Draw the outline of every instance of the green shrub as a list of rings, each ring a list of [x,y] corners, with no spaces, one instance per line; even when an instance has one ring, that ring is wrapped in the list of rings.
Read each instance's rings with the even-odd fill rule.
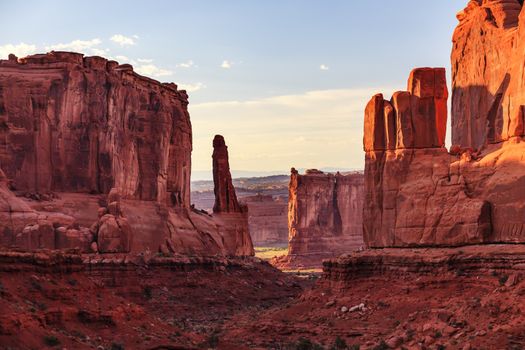
[[[48,335],[44,337],[44,342],[46,346],[50,346],[51,347],[59,345],[60,343],[59,339],[57,337]]]

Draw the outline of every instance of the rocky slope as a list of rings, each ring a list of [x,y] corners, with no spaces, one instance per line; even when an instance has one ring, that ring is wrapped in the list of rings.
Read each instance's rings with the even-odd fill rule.
[[[0,117],[1,123],[0,163],[6,175],[2,177],[2,204],[0,230],[0,245],[24,250],[77,248],[84,252],[93,251],[97,252],[160,251],[164,254],[176,253],[206,255],[251,255],[253,251],[249,235],[246,216],[236,210],[212,216],[190,209],[190,181],[192,138],[186,92],[178,90],[176,84],[163,84],[134,73],[132,67],[98,57],[85,57],[81,54],[66,52],[53,52],[18,59],[11,54],[9,60],[0,60]],[[223,187],[231,193],[231,177],[216,184],[220,194]],[[230,196],[230,201],[236,201],[234,191]]]
[[[0,251],[0,307],[2,314],[0,321],[0,348],[33,349],[53,348],[88,349],[99,348],[112,349],[187,349],[216,348],[223,323],[238,313],[246,311],[253,313],[278,305],[284,304],[301,292],[302,288],[292,277],[283,274],[266,263],[253,258],[213,258],[161,257],[154,255],[136,255],[110,254],[103,256],[56,253],[17,253]]]

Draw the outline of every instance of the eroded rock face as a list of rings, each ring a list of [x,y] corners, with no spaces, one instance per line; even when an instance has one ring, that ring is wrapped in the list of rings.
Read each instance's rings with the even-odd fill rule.
[[[215,202],[213,210],[216,213],[241,212],[241,208],[240,208],[232,181],[229,164],[228,149],[225,143],[224,137],[220,135],[215,135],[213,142],[213,147],[214,149],[212,157],[213,161],[213,176],[214,182]]]
[[[447,113],[446,107],[447,89],[444,69],[424,69],[415,69],[411,74],[408,83],[408,92],[396,92],[389,103],[379,95],[374,96],[366,109],[365,120],[374,120],[374,123],[366,123],[364,132],[365,166],[364,240],[368,247],[387,247],[447,245],[459,245],[489,241],[492,233],[491,203],[482,196],[472,196],[472,178],[467,179],[463,166],[465,162],[453,163],[457,158],[449,154],[444,147]],[[388,137],[392,134],[397,135],[394,141]],[[370,143],[371,134],[376,139]]]
[[[232,205],[224,206],[225,211],[212,216],[190,209],[190,176],[192,140],[186,93],[178,90],[176,84],[163,84],[134,73],[132,67],[98,57],[85,57],[81,54],[65,52],[53,52],[19,59],[11,55],[9,60],[0,60],[0,113],[1,129],[0,164],[7,176],[0,176],[0,219],[0,246],[24,250],[76,248],[82,252],[114,253],[159,252],[166,255],[177,254],[206,256],[215,255],[253,255],[245,211],[239,206],[230,180],[217,183],[217,193],[226,193]]]
[[[229,165],[228,150],[223,136],[215,135],[213,142],[214,151],[212,156],[213,160],[213,167],[214,189],[215,194],[214,217],[221,221],[225,248],[234,255],[253,255],[254,251],[252,242],[249,231],[247,207],[239,205],[238,201],[232,181]]]
[[[241,198],[241,202],[248,207],[250,234],[255,245],[264,246],[279,244],[286,244],[288,241],[288,201],[282,197],[275,197],[271,195],[258,195]]]
[[[522,9],[523,1],[513,0],[478,0],[469,2],[467,7],[456,16],[460,22],[453,35],[452,68],[452,87],[453,91],[452,104],[452,144],[467,148],[479,149],[489,143],[495,143],[507,140],[512,137],[525,135],[524,125],[525,83],[523,76],[523,67],[525,44],[525,15]]]
[[[54,52],[30,57],[0,61],[0,119],[3,125],[0,131],[2,142],[0,160],[3,169],[17,191],[42,192],[65,192],[108,193],[111,188],[117,188],[124,198],[156,201],[179,207],[190,207],[189,189],[191,162],[191,127],[187,106],[187,95],[173,84],[162,84],[134,73],[132,67],[98,57],[85,57],[81,54],[65,52]]]
[[[289,241],[288,256],[298,260],[298,264],[321,265],[322,259],[333,257],[362,247],[362,220],[364,179],[362,174],[327,174],[314,170],[310,170],[304,175],[300,175],[296,170],[292,169],[289,188],[288,220],[289,230]]]

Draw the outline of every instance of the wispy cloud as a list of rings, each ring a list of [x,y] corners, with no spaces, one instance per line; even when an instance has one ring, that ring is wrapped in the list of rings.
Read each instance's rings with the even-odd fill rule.
[[[131,46],[136,44],[135,40],[138,39],[138,36],[128,37],[121,34],[115,34],[109,39],[113,42],[121,46]]]
[[[299,94],[277,96],[266,98],[243,101],[228,101],[193,104],[189,105],[194,132],[194,143],[193,162],[195,169],[209,169],[210,143],[214,133],[221,133],[227,138],[230,154],[230,164],[233,169],[259,170],[264,168],[286,170],[293,166],[309,168],[329,166],[345,168],[361,168],[364,164],[364,156],[362,152],[362,137],[364,108],[371,96],[380,91],[394,91],[391,87],[364,89],[339,89],[312,91]]]
[[[228,69],[232,68],[233,64],[233,62],[227,60],[223,60],[223,61],[220,67],[224,69]]]
[[[152,63],[153,61],[153,59],[149,59],[139,58],[136,60],[141,63]]]
[[[195,67],[194,61],[192,60],[188,60],[188,61],[180,63],[175,66],[178,68],[190,68]]]
[[[206,88],[206,85],[200,82],[196,82],[198,83],[187,83],[189,84],[181,83],[178,85],[180,89],[185,90],[190,93],[193,92],[199,91],[200,90]]]
[[[140,74],[147,76],[159,78],[160,77],[169,76],[174,75],[172,71],[167,69],[161,68],[155,65],[156,64],[148,63],[150,64],[146,64],[138,65],[134,66],[134,70]]]
[[[37,49],[36,45],[28,44],[22,42],[18,44],[7,44],[0,46],[0,59],[7,59],[8,55],[12,53],[19,57],[23,57],[32,54],[37,53]]]
[[[327,65],[323,64],[321,64],[319,68],[320,68],[320,70],[324,71],[328,71],[329,69],[329,67]]]
[[[83,53],[91,53],[94,48],[97,53],[100,48],[96,48],[103,42],[99,38],[95,38],[90,40],[74,40],[68,43],[60,43],[44,47],[46,51],[56,50],[57,51],[73,51]]]

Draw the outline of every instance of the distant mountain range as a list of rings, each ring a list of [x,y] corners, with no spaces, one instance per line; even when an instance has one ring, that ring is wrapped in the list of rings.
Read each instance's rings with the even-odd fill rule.
[[[284,175],[289,176],[291,170],[287,170],[265,171],[254,171],[236,170],[232,170],[232,178],[236,179],[245,178],[253,178],[266,177],[278,175]],[[198,170],[196,171],[192,171],[192,182],[201,181],[209,181],[213,180],[212,170],[206,171]],[[318,169],[324,172],[338,172],[336,171],[345,172],[359,170],[363,169],[351,168],[345,168],[325,167]],[[301,173],[303,173],[308,169],[304,168],[296,168]]]

